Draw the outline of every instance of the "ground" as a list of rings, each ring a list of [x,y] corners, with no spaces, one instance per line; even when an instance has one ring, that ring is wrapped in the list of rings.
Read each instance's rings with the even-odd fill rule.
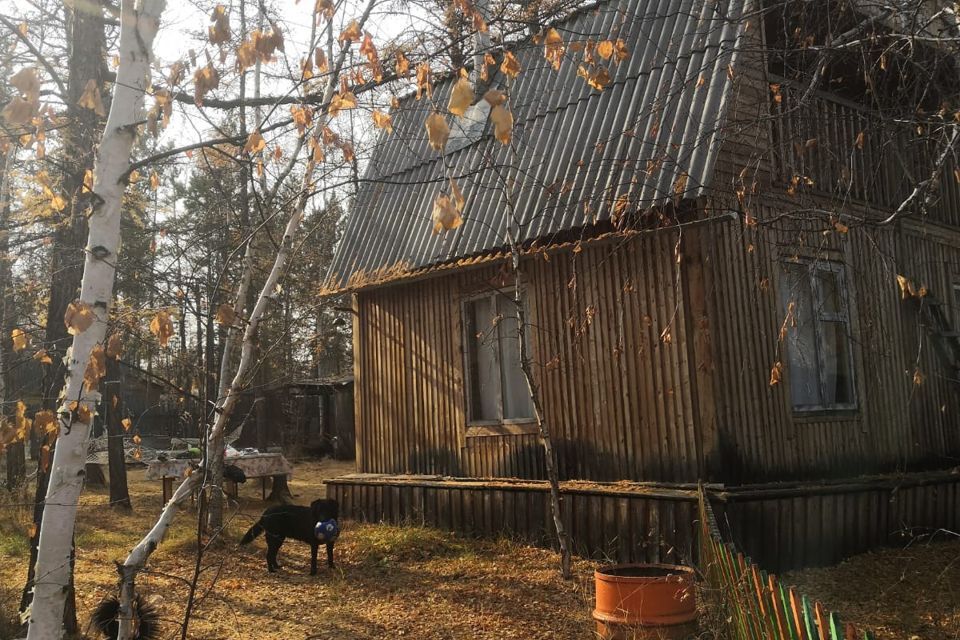
[[[556,554],[505,540],[481,541],[414,526],[369,525],[347,522],[336,552],[338,567],[332,571],[321,565],[319,576],[309,577],[309,547],[293,541],[284,545],[280,557],[285,568],[278,574],[266,573],[262,536],[247,548],[235,544],[264,507],[256,480],[242,487],[240,503],[232,512],[224,544],[206,555],[196,611],[188,629],[190,639],[316,639],[347,640],[388,637],[414,637],[420,639],[596,639],[590,619],[593,562],[575,561],[576,578],[568,583],[560,579]],[[876,632],[878,640],[955,640],[960,637],[960,539],[863,554],[835,567],[788,573],[784,580],[862,628]],[[161,506],[160,483],[145,481],[143,469],[129,471],[133,513],[111,510],[105,490],[87,490],[82,498],[77,535],[77,588],[81,626],[101,597],[114,593],[116,580],[113,561],[121,560],[158,514]],[[177,638],[194,561],[196,512],[189,508],[179,518],[139,582],[141,590],[159,605],[163,619],[163,638]],[[28,521],[27,497],[19,494],[0,506],[0,638],[14,637],[13,621],[26,571]],[[324,494],[323,479],[353,471],[350,464],[327,461],[298,463],[290,486],[297,502],[303,505]]]
[[[918,541],[903,549],[884,549],[856,556],[836,566],[787,573],[783,582],[797,587],[798,591],[819,600],[838,612],[842,620],[852,622],[875,633],[877,640],[957,640],[960,636],[960,537],[942,532],[932,541]]]
[[[263,537],[242,548],[235,544],[265,506],[260,499],[259,480],[241,487],[239,508],[228,525],[226,546],[205,556],[199,606],[189,628],[190,639],[298,639],[306,638],[346,640],[387,637],[444,638],[540,638],[575,639],[591,637],[592,563],[576,561],[577,579],[567,583],[559,577],[557,557],[551,552],[504,541],[478,541],[415,526],[404,527],[347,523],[336,549],[337,568],[331,571],[322,565],[318,576],[309,576],[309,546],[294,541],[285,543],[279,556],[284,568],[279,574],[266,573]],[[145,481],[143,470],[131,470],[129,477],[134,511],[128,514],[110,509],[106,490],[85,490],[78,522],[76,580],[81,626],[101,597],[115,592],[116,576],[113,561],[121,560],[161,510],[160,482]],[[151,557],[150,572],[138,581],[142,592],[157,601],[164,617],[163,638],[180,637],[180,622],[194,560],[196,513],[192,508],[179,516],[164,545]],[[24,508],[0,508],[0,618],[0,638],[10,637],[26,567],[29,512]],[[297,503],[304,504],[325,494],[321,479],[352,471],[352,466],[328,461],[297,463],[290,486]],[[219,575],[214,589],[208,589],[214,575]]]

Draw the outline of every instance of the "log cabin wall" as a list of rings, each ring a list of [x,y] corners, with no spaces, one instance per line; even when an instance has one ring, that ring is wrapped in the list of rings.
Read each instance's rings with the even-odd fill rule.
[[[603,480],[695,480],[700,474],[703,442],[709,442],[710,434],[699,434],[696,382],[697,373],[688,336],[696,332],[687,316],[687,275],[677,267],[677,233],[665,232],[575,251],[524,261],[524,290],[531,320],[531,342],[549,424],[554,433],[562,478]],[[542,450],[533,424],[512,426],[499,429],[467,427],[461,303],[471,296],[513,283],[498,266],[358,293],[358,329],[354,341],[357,360],[358,469],[363,472],[445,474],[454,476],[543,478]]]
[[[755,482],[937,468],[953,465],[960,456],[960,407],[910,304],[902,300],[896,277],[903,272],[946,299],[960,280],[960,240],[954,232],[904,228],[825,234],[818,228],[773,228],[720,220],[676,234],[672,230],[528,260],[524,269],[534,355],[548,421],[555,437],[561,475],[564,479]],[[461,302],[479,292],[511,282],[500,268],[490,267],[359,293],[360,330],[355,346],[360,374],[357,390],[359,471],[375,473],[441,474],[450,476],[544,478],[539,440],[529,425],[513,425],[508,432],[467,427]],[[787,360],[779,334],[785,318],[780,299],[780,267],[800,256],[831,260],[845,267],[857,405],[854,410],[815,414],[793,414],[789,392],[789,367],[778,385],[770,386],[771,367]],[[759,218],[770,219],[785,207],[772,199],[754,208]],[[925,380],[914,384],[917,369]]]
[[[712,462],[725,482],[801,479],[954,466],[960,457],[960,409],[956,384],[935,357],[935,346],[918,321],[915,301],[903,301],[897,275],[906,275],[941,301],[957,332],[960,316],[955,289],[960,284],[960,188],[949,161],[941,179],[938,194],[926,215],[913,214],[892,225],[869,224],[886,218],[908,193],[905,174],[927,176],[934,153],[870,116],[864,108],[821,91],[801,105],[798,90],[767,74],[760,42],[740,63],[714,180],[718,194],[706,204],[707,216],[736,211],[742,223],[717,225],[717,233],[702,245],[715,372],[713,382],[719,445]],[[780,384],[770,387],[771,368],[787,360],[779,334],[786,316],[781,301],[783,264],[799,260],[828,260],[842,265],[846,278],[857,407],[853,411],[795,414],[790,403],[788,366]],[[913,383],[918,370],[922,384]]]

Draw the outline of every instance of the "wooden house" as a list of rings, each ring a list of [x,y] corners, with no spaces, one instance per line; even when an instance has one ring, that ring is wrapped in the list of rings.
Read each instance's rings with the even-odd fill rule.
[[[746,10],[741,0],[610,0],[576,12],[555,26],[566,48],[558,71],[545,58],[541,39],[509,42],[522,70],[513,80],[495,66],[476,93],[492,87],[507,93],[516,128],[508,147],[493,139],[489,103],[477,99],[463,118],[447,117],[452,131],[443,155],[429,147],[423,125],[434,106],[447,104],[455,78],[436,82],[431,101],[407,96],[394,111],[393,133],[380,136],[326,287],[353,294],[357,473],[327,484],[348,514],[369,519],[411,519],[468,532],[510,534],[533,540],[550,540],[543,453],[519,359],[517,310],[512,301],[518,278],[545,421],[555,441],[566,517],[577,551],[624,560],[680,560],[692,553],[696,484],[706,483],[719,516],[741,547],[769,569],[824,563],[910,534],[960,528],[960,403],[956,330],[960,320],[960,189],[937,133],[922,136],[878,107],[878,92],[850,86],[862,68],[828,64],[818,85],[796,85],[789,76],[790,59],[770,53],[795,16]],[[435,234],[430,210],[453,176],[465,198],[462,226]],[[910,194],[927,175],[936,182],[920,201]],[[615,47],[606,58],[595,45],[606,39]],[[523,250],[517,270],[510,260],[513,246]],[[610,79],[587,84],[603,68]]]

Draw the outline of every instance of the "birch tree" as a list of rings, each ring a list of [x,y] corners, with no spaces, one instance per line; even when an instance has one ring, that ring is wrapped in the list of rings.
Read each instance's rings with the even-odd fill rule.
[[[112,300],[116,256],[119,249],[121,209],[130,155],[142,117],[143,97],[148,87],[152,45],[165,4],[164,0],[122,0],[119,62],[111,107],[95,163],[93,185],[94,203],[89,220],[89,228],[80,298],[68,310],[64,321],[74,337],[68,360],[67,384],[58,413],[58,442],[52,462],[39,543],[33,601],[29,611],[28,640],[44,640],[60,637],[66,587],[71,575],[70,555],[79,496],[82,489],[87,440],[99,397],[96,386],[105,369],[105,342],[109,308]]]

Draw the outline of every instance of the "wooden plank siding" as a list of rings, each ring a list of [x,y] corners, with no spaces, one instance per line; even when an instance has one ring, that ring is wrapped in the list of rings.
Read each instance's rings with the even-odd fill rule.
[[[550,427],[556,436],[560,472],[564,478],[681,480],[698,477],[703,453],[698,444],[698,401],[695,395],[696,357],[689,348],[686,287],[676,260],[677,234],[653,234],[624,243],[527,261],[524,291],[530,308],[532,346]],[[359,471],[378,473],[436,473],[457,476],[543,478],[543,458],[537,435],[530,434],[504,435],[472,435],[466,423],[461,303],[478,292],[513,284],[498,268],[488,268],[357,294],[361,339],[355,340],[355,353],[361,370],[356,397],[363,426],[358,431]]]
[[[920,534],[960,529],[960,476],[947,472],[893,476],[879,476],[833,483],[772,484],[728,489],[708,489],[721,531],[765,570],[778,572],[799,567],[831,565],[846,557],[883,545],[904,544]],[[327,497],[339,500],[343,517],[359,521],[428,526],[479,537],[503,536],[528,543],[555,547],[555,535],[549,515],[549,496],[546,482],[455,479],[439,477],[358,474],[327,480]],[[642,486],[620,483],[567,482],[560,488],[573,549],[578,555],[606,561],[690,563],[695,560],[698,526],[695,486]]]
[[[960,405],[909,305],[903,302],[895,276],[903,272],[945,298],[960,275],[960,239],[943,230],[937,235],[905,227],[825,236],[819,228],[759,229],[731,221],[685,229],[681,242],[672,230],[528,260],[524,268],[534,354],[548,423],[556,439],[560,473],[563,479],[752,482],[938,468],[954,464],[960,452]],[[486,268],[358,294],[362,338],[354,346],[363,373],[357,384],[359,471],[375,473],[419,473],[477,477],[544,478],[542,454],[536,434],[471,435],[466,421],[460,302],[484,288],[510,284],[499,268]],[[842,262],[847,272],[857,410],[794,416],[790,406],[788,368],[780,385],[769,386],[771,366],[787,359],[778,335],[785,318],[778,295],[779,266],[800,254]],[[776,216],[778,206],[763,204],[755,209],[760,218]],[[924,384],[914,385],[915,370],[923,372]]]

